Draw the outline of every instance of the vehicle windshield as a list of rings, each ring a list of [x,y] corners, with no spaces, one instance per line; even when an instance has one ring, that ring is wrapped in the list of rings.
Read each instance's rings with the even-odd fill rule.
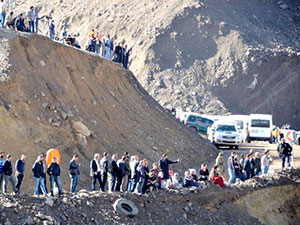
[[[217,130],[218,131],[224,132],[225,131],[236,132],[236,129],[234,125],[218,125]]]
[[[255,127],[268,128],[270,127],[270,120],[264,120],[256,119],[252,119],[251,123],[251,127]]]
[[[234,121],[236,122],[237,128],[237,129],[242,130],[244,128],[243,125],[243,121],[239,120]]]

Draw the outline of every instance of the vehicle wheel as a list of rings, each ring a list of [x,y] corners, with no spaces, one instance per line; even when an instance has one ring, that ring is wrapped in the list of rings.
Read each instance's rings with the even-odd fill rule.
[[[114,210],[120,214],[123,215],[130,217],[133,217],[137,215],[138,214],[138,210],[134,203],[126,199],[122,198],[119,199],[114,202],[113,206]]]
[[[221,147],[217,144],[215,144],[215,147],[218,149]]]
[[[273,138],[269,139],[269,143],[272,144],[273,143],[272,139]]]
[[[251,143],[251,140],[249,139],[246,140],[248,141],[246,142]]]
[[[234,146],[236,150],[239,150],[239,146],[237,145],[235,146]]]

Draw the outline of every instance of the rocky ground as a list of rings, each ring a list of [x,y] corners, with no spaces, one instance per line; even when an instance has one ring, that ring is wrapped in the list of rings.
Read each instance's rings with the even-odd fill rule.
[[[106,151],[111,154],[118,153],[120,157],[126,150],[132,154],[139,154],[141,159],[146,158],[150,164],[159,160],[163,152],[168,153],[170,158],[181,159],[180,165],[176,170],[181,173],[187,168],[199,166],[200,162],[210,163],[211,159],[216,157],[217,151],[210,143],[195,133],[185,128],[164,110],[140,85],[130,71],[126,71],[120,66],[96,56],[50,41],[48,38],[36,35],[18,35],[13,31],[0,31],[0,41],[6,45],[8,50],[2,49],[0,61],[9,66],[1,74],[5,79],[0,84],[0,143],[0,149],[13,155],[13,163],[23,153],[27,155],[26,173],[24,183],[29,188],[25,189],[27,193],[32,193],[33,181],[31,167],[38,154],[52,148],[58,149],[61,153],[62,180],[64,189],[69,190],[68,163],[74,153],[79,154],[81,166],[80,188],[90,188],[89,163],[95,153],[102,153]]]
[[[273,175],[259,177],[249,180],[245,183],[223,188],[223,189],[213,184],[202,185],[198,190],[191,190],[185,189],[181,190],[159,191],[142,196],[126,193],[115,193],[111,194],[82,190],[75,194],[65,194],[61,199],[48,197],[36,198],[27,195],[23,196],[0,195],[1,208],[0,219],[0,224],[91,224],[187,224],[236,224],[240,225],[245,224],[270,224],[274,225],[297,224],[300,218],[300,204],[299,200],[300,194],[300,170],[289,170],[287,171],[277,172]],[[114,211],[112,205],[120,197],[130,200],[135,203],[139,211],[138,215],[133,218],[123,216]],[[283,196],[279,200],[275,197],[279,195]]]
[[[162,106],[213,114],[238,113],[268,113],[273,114],[275,124],[291,123],[295,128],[300,129],[299,92],[300,47],[299,36],[300,11],[298,1],[292,0],[277,1],[273,0],[227,0],[221,2],[217,0],[133,0],[129,1],[109,0],[94,1],[76,0],[71,3],[63,0],[50,1],[32,0],[28,1],[17,1],[16,11],[26,11],[30,4],[36,6],[40,15],[49,14],[55,19],[58,33],[65,27],[70,33],[79,33],[79,39],[84,47],[87,42],[87,35],[93,27],[100,32],[103,37],[109,34],[117,37],[117,42],[125,40],[133,49],[130,68],[143,86]],[[40,28],[45,35],[48,29],[45,22],[40,22]],[[254,80],[254,74],[257,80],[256,84],[250,88],[251,84]]]

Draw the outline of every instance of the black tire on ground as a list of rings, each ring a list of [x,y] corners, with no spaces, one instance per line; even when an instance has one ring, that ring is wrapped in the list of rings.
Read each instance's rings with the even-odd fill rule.
[[[246,142],[251,143],[251,140],[249,139],[246,140],[248,141]]]
[[[218,149],[221,147],[217,144],[215,144],[215,147]]]
[[[138,214],[138,210],[134,203],[126,199],[122,198],[119,199],[114,202],[113,206],[114,210],[120,214],[123,215],[130,217],[133,217],[137,215]]]
[[[236,150],[239,150],[239,146],[237,145],[235,146],[234,146]]]

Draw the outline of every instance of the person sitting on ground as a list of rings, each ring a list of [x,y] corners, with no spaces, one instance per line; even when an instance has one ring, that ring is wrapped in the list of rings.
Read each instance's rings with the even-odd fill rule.
[[[217,168],[218,170],[218,165],[215,165],[212,169],[209,176],[209,180],[218,185],[221,187],[222,187],[226,186],[224,184],[223,178],[221,176],[220,177],[218,172]]]
[[[158,188],[162,187],[161,186],[161,177],[159,175],[158,164],[157,163],[153,163],[152,166],[152,171],[154,171],[158,179],[159,187]]]
[[[6,23],[6,27],[12,29],[14,28],[14,21],[15,23],[13,15],[14,15],[13,11],[12,10],[6,20],[7,22]]]
[[[58,193],[60,198],[62,195],[61,182],[59,177],[61,172],[60,171],[60,167],[58,163],[58,158],[54,157],[52,159],[52,163],[49,165],[47,169],[47,173],[50,177],[50,188],[51,196],[54,196],[54,183],[55,183],[58,189]]]
[[[190,172],[192,176],[194,183],[197,182],[198,182],[199,179],[198,179],[196,170],[194,169],[190,169]]]
[[[202,164],[200,169],[199,172],[199,176],[200,174],[199,179],[201,181],[206,181],[208,180],[209,172],[208,168],[207,168],[206,164]]]
[[[192,176],[189,171],[185,171],[185,174],[183,187],[188,188],[193,186],[193,180]]]
[[[25,20],[23,14],[22,12],[16,20],[16,24],[15,25],[17,30],[20,31],[25,32],[26,30],[25,24]]]
[[[77,35],[75,33],[74,37],[74,41],[73,45],[75,48],[79,48],[80,50],[81,47],[77,39]]]
[[[163,181],[167,184],[164,185],[166,189],[173,189],[173,187],[172,178],[174,174],[172,170],[169,170],[169,179]]]
[[[172,178],[172,185],[174,189],[182,189],[183,187],[182,182],[183,181],[179,179],[179,177],[178,173],[174,173],[173,177]]]
[[[149,174],[149,178],[147,186],[150,192],[158,190],[159,185],[158,181],[158,177],[156,173],[154,172],[156,171],[151,170]]]

